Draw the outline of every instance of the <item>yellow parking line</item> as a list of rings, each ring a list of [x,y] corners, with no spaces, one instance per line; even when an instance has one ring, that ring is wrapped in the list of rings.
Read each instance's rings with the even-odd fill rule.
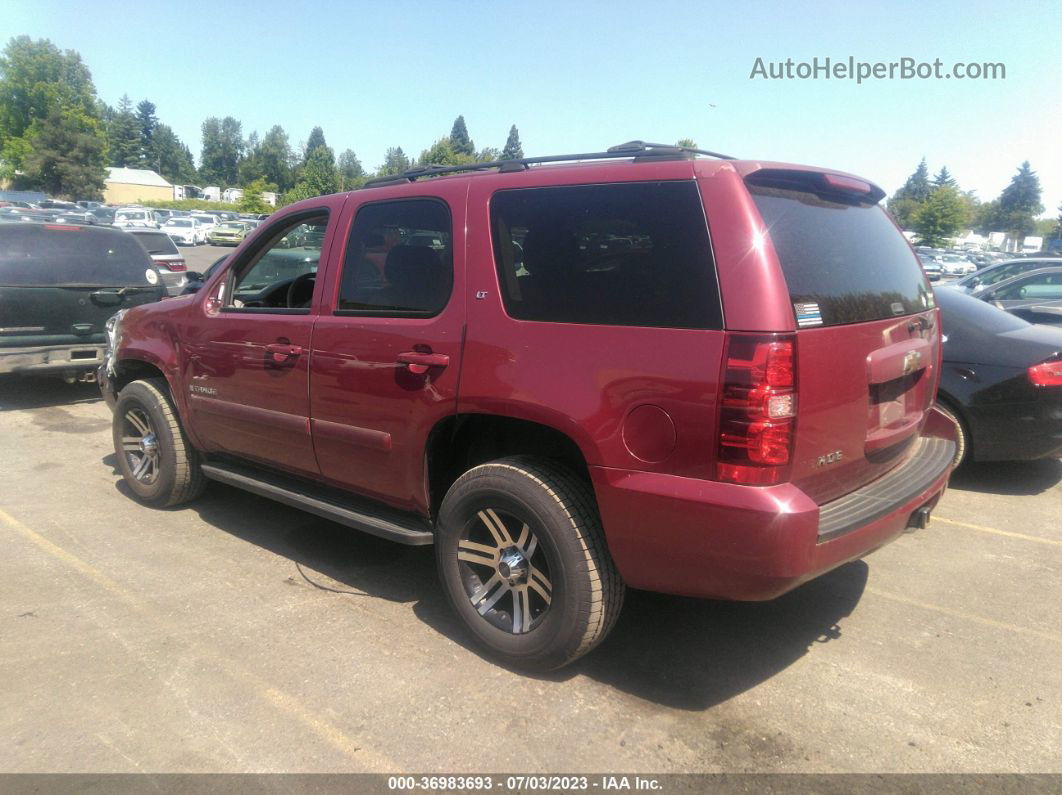
[[[240,680],[259,697],[294,717],[318,736],[357,764],[359,770],[371,772],[388,772],[400,769],[394,761],[364,748],[339,729],[314,713],[293,696],[270,685],[257,675],[243,668],[229,658],[186,638],[179,628],[158,613],[147,603],[97,569],[38,533],[0,508],[0,524],[17,533],[53,557],[66,564],[122,601],[137,612],[168,629],[175,637],[179,637],[202,656],[210,658],[232,678]]]
[[[872,587],[866,587],[865,592],[885,599],[977,623],[995,628],[1045,639],[1062,645],[1062,635],[1029,628],[985,617],[948,607],[925,602],[902,595],[880,590]]]
[[[1044,544],[1062,547],[1062,541],[1002,530],[970,523],[945,518],[934,515],[931,521],[938,521],[955,526],[976,530],[982,532]]]

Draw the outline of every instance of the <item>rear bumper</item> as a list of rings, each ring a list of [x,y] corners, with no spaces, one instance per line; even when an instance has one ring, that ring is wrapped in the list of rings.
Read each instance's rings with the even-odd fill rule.
[[[83,345],[38,346],[8,349],[0,349],[0,373],[23,373],[27,374],[57,372],[81,372],[95,370],[104,359],[105,345],[90,343]]]
[[[769,487],[751,487],[648,473],[593,467],[591,471],[610,550],[625,582],[632,587],[684,595],[739,600],[771,599],[827,571],[877,549],[920,522],[919,509],[934,507],[947,485],[954,451],[953,428],[937,425],[935,437],[922,437],[916,452],[893,472],[835,503],[819,506],[792,483]]]

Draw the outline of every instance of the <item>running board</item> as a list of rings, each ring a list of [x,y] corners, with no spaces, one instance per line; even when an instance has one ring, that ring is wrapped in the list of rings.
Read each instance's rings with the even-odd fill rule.
[[[265,472],[226,463],[213,462],[201,464],[202,474],[213,480],[289,505],[349,527],[402,544],[415,546],[432,544],[435,539],[427,523],[418,517],[342,494],[305,481],[270,472]]]

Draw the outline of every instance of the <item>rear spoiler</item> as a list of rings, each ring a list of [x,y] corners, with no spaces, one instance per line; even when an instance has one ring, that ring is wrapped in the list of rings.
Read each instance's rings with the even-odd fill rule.
[[[872,205],[877,203],[887,195],[881,188],[868,181],[848,175],[795,169],[761,169],[748,174],[744,179],[748,187],[757,187],[796,191],[813,194],[825,200],[829,200]]]

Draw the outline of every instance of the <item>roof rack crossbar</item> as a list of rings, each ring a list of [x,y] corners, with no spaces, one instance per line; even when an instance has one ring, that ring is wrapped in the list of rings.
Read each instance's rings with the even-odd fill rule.
[[[677,156],[702,155],[729,160],[736,159],[731,156],[691,147],[651,143],[635,140],[614,146],[603,152],[598,152],[545,156],[489,161],[449,166],[434,164],[429,164],[408,169],[400,174],[381,176],[367,181],[362,187],[367,188],[413,182],[422,177],[435,176],[496,168],[504,171],[521,170],[535,164],[570,161],[609,159],[632,157],[642,160],[673,158]]]

